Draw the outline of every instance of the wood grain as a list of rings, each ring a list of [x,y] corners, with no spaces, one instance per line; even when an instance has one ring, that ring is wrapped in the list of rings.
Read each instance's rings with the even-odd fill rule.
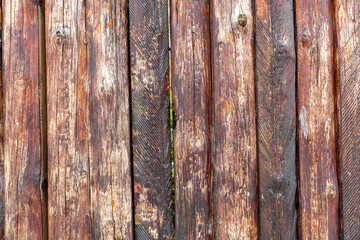
[[[50,0],[46,2],[46,39],[47,73],[48,88],[47,92],[48,126],[48,156],[49,196],[48,200],[49,212],[49,239],[65,239],[69,238],[80,239],[88,239],[90,231],[89,206],[88,154],[87,129],[86,75],[87,71],[86,60],[85,12],[84,1],[62,1]]]
[[[335,137],[334,104],[333,32],[331,11],[332,7],[330,0],[318,0],[314,1],[296,0],[297,47],[297,77],[299,132],[299,155],[300,185],[299,193],[300,209],[299,235],[300,239],[338,239],[338,188],[336,168]]]
[[[211,163],[210,140],[211,114],[211,75],[210,14],[209,1],[200,1],[174,0],[171,7],[172,17],[171,25],[172,29],[172,82],[174,101],[174,110],[176,114],[176,128],[174,132],[175,185],[176,239],[212,239],[211,192],[211,176],[210,167]]]
[[[172,239],[174,230],[173,217],[173,200],[171,168],[169,115],[169,90],[168,67],[169,63],[168,4],[167,0],[154,1],[150,0],[135,0],[129,2],[130,28],[131,93],[132,113],[132,138],[134,187],[135,239]]]
[[[130,145],[130,125],[128,61],[127,5],[125,1],[72,1],[48,1],[46,6],[47,14],[48,98],[49,176],[49,217],[50,239],[68,238],[85,239],[105,239],[109,238],[124,239],[132,239],[132,203]]]
[[[90,171],[90,188],[92,239],[106,238],[127,239],[132,239],[133,233],[132,200],[131,166],[130,157],[130,100],[128,36],[127,0],[115,0],[103,1],[91,0],[86,2],[86,10],[88,45],[88,54],[87,58],[88,70],[88,86],[89,91],[88,100],[89,157]]]
[[[41,174],[40,123],[39,86],[39,37],[38,6],[36,1],[12,0],[14,1],[3,1],[3,57],[4,117],[4,159],[5,181],[5,239],[42,239],[42,217],[40,184]]]
[[[5,187],[4,166],[4,125],[3,127],[4,119],[3,108],[1,107],[0,110],[0,239],[4,239],[5,223]],[[2,61],[0,61],[0,107],[1,105],[2,107],[4,102],[3,93],[3,89],[2,68]],[[0,1],[0,59],[2,59],[2,25],[2,1]]]
[[[342,236],[344,240],[356,239],[360,239],[360,141],[360,72],[359,68],[360,62],[360,2],[355,0],[337,0],[335,3],[335,11],[337,46],[338,88],[340,107],[339,115],[340,163],[341,198],[341,216]]]
[[[214,192],[214,209],[215,239],[257,239],[257,177],[255,102],[254,54],[253,8],[252,2],[248,0],[229,1],[223,0],[212,0],[212,43],[214,114]]]
[[[296,57],[295,53],[293,0],[284,0],[271,1],[267,0],[255,0],[256,16],[256,57],[257,109],[259,165],[259,192],[260,239],[296,239],[296,214],[295,199],[297,183],[296,178],[296,104],[295,83]]]

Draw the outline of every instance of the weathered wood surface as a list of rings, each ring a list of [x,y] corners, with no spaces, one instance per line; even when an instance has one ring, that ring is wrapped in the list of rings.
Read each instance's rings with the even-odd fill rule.
[[[107,1],[87,0],[86,7],[88,54],[87,58],[89,83],[88,110],[90,181],[92,239],[106,238],[127,239],[132,239],[133,233],[131,168],[130,155],[130,142],[131,138],[130,131],[130,99],[128,37],[128,8],[126,0],[111,0]]]
[[[3,107],[1,107],[0,110],[0,239],[4,239],[5,221],[5,188],[4,167],[4,140],[3,135],[4,137],[3,119],[4,115],[3,114]],[[2,1],[0,1],[0,59],[2,59]],[[3,92],[2,71],[2,61],[0,61],[0,106],[3,106]]]
[[[66,1],[48,0],[45,7],[46,11],[46,36],[47,68],[48,134],[48,156],[49,196],[48,200],[49,214],[49,239],[65,239],[69,238],[82,239],[88,239],[90,222],[89,215],[88,170],[88,153],[87,130],[86,76],[87,70],[86,59],[85,12],[84,1]]]
[[[210,17],[209,1],[174,0],[171,7],[172,18],[171,22],[172,30],[172,81],[174,101],[174,108],[176,115],[176,128],[174,132],[175,185],[176,233],[176,239],[211,239],[212,233],[211,198],[211,184],[210,167],[211,163],[210,140],[211,112],[211,72]]]
[[[95,239],[105,238],[132,239],[132,202],[130,148],[130,128],[128,58],[127,8],[126,1],[86,1],[81,0],[75,1],[68,1],[47,1],[47,28],[48,116],[49,170],[49,227],[50,239],[68,238],[87,239],[91,237]]]
[[[340,108],[339,113],[340,165],[341,199],[341,216],[342,236],[344,240],[356,239],[360,239],[360,2],[356,0],[337,0],[335,6],[335,15],[337,35],[337,58],[338,76]]]
[[[135,237],[139,239],[168,239],[173,238],[173,200],[170,149],[169,108],[169,90],[168,67],[169,63],[168,8],[168,0],[153,1],[149,0],[135,0],[129,2],[130,28],[131,93],[132,119],[133,172],[134,176],[134,205]]]
[[[4,113],[4,159],[5,181],[5,239],[42,239],[42,219],[40,181],[41,175],[40,122],[39,87],[39,40],[38,7],[36,1],[11,0],[13,1],[3,1],[3,53]]]
[[[212,0],[212,50],[213,62],[214,128],[214,209],[215,239],[257,239],[257,174],[256,142],[255,100],[254,55],[253,6],[250,0],[229,1],[225,0]]]
[[[320,0],[314,1],[296,0],[297,49],[297,81],[299,133],[299,175],[300,179],[299,200],[300,205],[299,214],[299,239],[338,239],[338,188],[336,168],[335,137],[334,104],[333,34],[332,19],[332,5],[330,0]]]
[[[296,104],[295,79],[296,61],[294,35],[293,0],[279,0],[275,1],[265,0],[256,0],[255,4],[256,22],[256,62],[257,104],[259,168],[259,203],[260,239],[296,239],[296,214],[295,199],[297,183],[296,178]]]

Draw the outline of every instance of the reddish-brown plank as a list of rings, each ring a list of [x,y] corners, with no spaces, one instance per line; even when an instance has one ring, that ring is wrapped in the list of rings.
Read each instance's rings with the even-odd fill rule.
[[[168,0],[134,0],[129,2],[130,30],[131,92],[133,169],[134,179],[134,202],[135,238],[140,239],[173,239],[173,200],[171,166],[170,136],[169,119],[169,87],[168,68],[169,62]]]
[[[5,181],[5,239],[42,239],[42,218],[40,182],[41,173],[40,125],[39,82],[39,33],[38,8],[37,1],[11,0],[13,1],[3,1],[3,62],[4,104],[4,159]]]
[[[132,224],[132,202],[130,148],[130,118],[128,54],[127,8],[126,1],[121,0],[105,1],[49,1],[46,6],[47,16],[47,41],[48,107],[49,181],[49,239],[69,238],[84,239],[105,239],[109,238],[120,239],[132,239],[133,233]]]
[[[339,107],[339,132],[340,166],[339,171],[341,190],[341,216],[342,236],[344,240],[356,239],[360,239],[360,66],[360,1],[356,0],[337,0],[335,3],[335,14],[337,37],[337,55],[338,79],[337,84]]]
[[[47,79],[48,139],[48,171],[49,189],[48,193],[49,239],[89,239],[90,221],[89,217],[88,168],[87,116],[86,87],[86,67],[85,5],[83,0],[74,1],[70,0],[65,1],[47,0],[45,5],[46,13],[46,31]]]
[[[174,132],[175,185],[176,239],[211,239],[212,233],[211,196],[211,185],[210,166],[211,162],[210,141],[211,107],[211,76],[210,33],[210,15],[209,0],[203,1],[174,0],[171,6],[172,18],[171,22],[172,30],[172,84],[174,100],[174,109],[176,113],[176,128]]]
[[[296,239],[296,213],[295,200],[297,183],[296,178],[296,104],[295,83],[296,57],[295,53],[293,0],[255,0],[256,26],[256,63],[257,103],[259,170],[259,203],[260,239]]]
[[[0,111],[0,239],[4,239],[5,221],[5,201],[4,203],[5,198],[4,193],[5,188],[4,167],[4,140],[3,135],[4,137],[3,126],[3,108],[1,108]],[[2,72],[2,61],[0,61],[0,106],[3,106],[3,93]],[[0,43],[2,43],[2,1],[0,1]],[[0,59],[2,59],[2,44],[0,44]]]
[[[89,137],[90,193],[91,235],[93,239],[133,239],[132,195],[130,145],[130,99],[128,37],[128,2],[124,0],[110,0],[106,1],[86,0],[86,26],[88,50],[87,60],[88,92],[88,121]]]
[[[300,205],[299,214],[299,227],[298,231],[300,239],[338,239],[338,188],[336,168],[335,137],[334,96],[333,36],[332,15],[332,4],[330,0],[318,0],[312,1],[296,0],[297,54],[297,87],[299,131],[298,135],[299,139],[299,175],[300,179],[299,188],[299,201]]]
[[[215,239],[256,239],[258,234],[257,212],[257,177],[255,101],[254,56],[254,37],[253,10],[252,1],[246,0],[229,1],[225,0],[212,0],[212,51],[213,73],[214,135],[214,184],[213,188],[214,202]]]

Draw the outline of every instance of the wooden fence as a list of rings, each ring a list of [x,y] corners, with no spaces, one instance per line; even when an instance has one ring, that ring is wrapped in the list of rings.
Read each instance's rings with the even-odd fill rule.
[[[3,108],[0,112],[0,239],[6,239],[313,239],[360,239],[360,0],[350,0],[145,0],[2,0],[1,18],[2,24],[2,76],[0,98]],[[171,102],[174,114],[170,117]],[[173,99],[169,99],[171,86]]]

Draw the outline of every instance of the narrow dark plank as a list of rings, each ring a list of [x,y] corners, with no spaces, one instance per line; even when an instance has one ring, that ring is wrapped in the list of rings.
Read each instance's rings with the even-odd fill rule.
[[[3,65],[4,101],[4,158],[5,180],[5,239],[42,239],[42,218],[40,185],[41,173],[40,124],[39,83],[39,27],[37,9],[37,1],[12,0],[3,2]]]
[[[296,100],[295,87],[296,61],[294,35],[293,0],[256,0],[255,5],[256,11],[256,67],[258,128],[259,174],[259,187],[260,239],[296,239],[296,216],[295,199],[297,182],[296,181]]]
[[[338,239],[338,188],[336,168],[335,137],[334,104],[333,32],[331,12],[332,4],[330,0],[318,0],[314,1],[296,0],[297,47],[297,76],[299,132],[299,172],[300,179],[299,200],[300,204],[299,215],[300,219],[298,232],[300,239]]]
[[[49,239],[88,239],[90,222],[89,216],[88,167],[87,119],[86,112],[87,108],[86,95],[86,58],[85,13],[84,0],[70,1],[47,0],[45,4],[46,26],[47,84],[48,132],[48,193]]]
[[[214,209],[215,239],[256,239],[258,234],[257,212],[257,179],[255,97],[254,60],[254,45],[253,10],[252,1],[246,0],[229,1],[225,0],[212,0],[212,45],[214,112],[214,187]]]
[[[169,108],[169,90],[168,67],[169,63],[168,10],[168,0],[155,1],[149,0],[134,0],[129,2],[130,24],[131,80],[132,124],[133,170],[134,176],[135,238],[140,239],[168,239],[173,237],[173,202],[170,149]]]
[[[360,2],[357,0],[337,0],[335,7],[335,16],[337,27],[337,38],[338,44],[337,55],[337,59],[339,78],[339,88],[340,112],[339,126],[340,142],[340,166],[341,196],[341,213],[342,236],[344,240],[356,239],[360,239],[360,142],[360,47]]]
[[[171,7],[172,17],[172,81],[174,101],[174,109],[176,113],[176,128],[174,132],[175,183],[176,234],[176,239],[211,239],[212,234],[211,203],[211,185],[210,166],[211,162],[210,141],[211,107],[211,87],[210,18],[209,0],[203,1],[174,0]]]
[[[110,0],[106,1],[86,0],[86,26],[88,49],[87,61],[88,91],[88,114],[87,112],[89,134],[88,138],[89,142],[90,189],[91,239],[133,239],[132,195],[130,145],[130,90],[129,77],[128,14],[128,0]]]

